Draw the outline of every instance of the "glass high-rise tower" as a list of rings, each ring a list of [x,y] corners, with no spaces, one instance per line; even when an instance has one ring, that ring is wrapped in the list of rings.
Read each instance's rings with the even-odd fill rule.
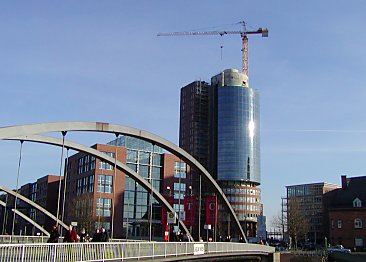
[[[204,93],[200,92],[199,85],[194,82],[181,89],[181,111],[180,146],[199,160],[219,183],[235,211],[248,236],[256,236],[257,226],[257,217],[263,214],[260,196],[260,160],[259,95],[255,90],[249,87],[247,76],[235,69],[227,69],[211,78],[211,85],[204,84]],[[192,148],[206,148],[199,156]],[[227,224],[227,217],[223,215],[220,219],[223,224]],[[204,101],[205,107],[196,107],[200,101]],[[203,139],[196,139],[205,135],[209,135]],[[187,96],[193,99],[182,99]]]
[[[211,85],[217,95],[216,104],[212,105],[217,108],[215,117],[216,127],[210,130],[217,133],[217,162],[217,179],[220,181],[249,181],[260,184],[260,159],[259,136],[259,102],[258,95],[254,89],[248,87],[247,76],[234,69],[229,69],[211,78]]]

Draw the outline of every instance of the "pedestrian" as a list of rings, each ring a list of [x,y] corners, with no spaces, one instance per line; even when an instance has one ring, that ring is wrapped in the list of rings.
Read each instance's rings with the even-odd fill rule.
[[[63,242],[78,242],[78,237],[76,231],[71,224],[69,227],[69,230],[65,232],[64,238]]]
[[[109,237],[108,233],[107,233],[105,228],[103,226],[101,229],[100,237],[100,241],[103,242],[107,242],[109,241]]]
[[[91,242],[100,242],[101,240],[101,235],[99,231],[99,229],[95,229],[95,232],[92,238]]]
[[[56,225],[54,225],[50,233],[50,236],[47,242],[48,243],[58,243],[58,239],[60,235],[58,230],[58,226]]]
[[[80,242],[89,242],[89,238],[90,238],[88,234],[86,232],[85,228],[83,228],[80,235]]]

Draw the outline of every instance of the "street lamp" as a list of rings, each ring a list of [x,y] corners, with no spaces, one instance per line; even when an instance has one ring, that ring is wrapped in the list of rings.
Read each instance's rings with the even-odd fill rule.
[[[188,188],[189,190],[190,196],[192,196],[192,188],[191,184]]]
[[[245,236],[248,237],[247,234],[247,223],[248,207],[248,184],[249,180],[247,178],[245,181],[245,215],[244,219],[245,223],[244,225],[245,225],[244,231],[245,229]]]

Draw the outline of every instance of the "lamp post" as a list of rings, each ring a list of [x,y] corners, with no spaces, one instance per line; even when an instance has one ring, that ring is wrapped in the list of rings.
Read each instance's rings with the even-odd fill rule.
[[[182,162],[179,162],[179,167],[178,172],[179,176],[178,185],[179,183],[178,199],[178,224],[180,219],[181,219],[180,214],[181,216],[181,166]]]
[[[190,197],[191,197],[191,200],[189,201],[192,201],[192,194],[193,196],[192,189],[192,185],[191,184],[188,188]],[[190,225],[190,232],[192,235],[192,225]],[[189,218],[191,222],[192,217],[191,219],[192,215],[190,212],[190,218]]]
[[[201,198],[202,190],[201,185],[202,187],[201,182],[202,184],[201,177],[201,173],[199,176],[199,208],[198,212],[199,210],[198,221],[199,219],[198,224],[198,236],[200,242],[201,239]]]
[[[168,196],[171,197],[171,188],[172,187],[168,186],[165,188],[167,189],[169,193]]]
[[[245,216],[244,220],[245,222],[245,226],[244,230],[245,232],[245,236],[248,237],[247,232],[247,223],[248,207],[248,184],[249,180],[247,179],[244,181],[246,182],[245,185],[246,188],[245,193]]]
[[[169,198],[168,201],[170,205],[171,193],[171,188],[170,186],[166,186],[166,188],[168,191],[168,196]],[[167,220],[168,235],[167,241],[170,241],[170,230],[171,232],[170,223],[169,225]]]

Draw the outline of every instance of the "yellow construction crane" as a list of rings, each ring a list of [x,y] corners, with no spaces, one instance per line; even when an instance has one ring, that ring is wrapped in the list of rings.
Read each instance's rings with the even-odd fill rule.
[[[188,31],[180,32],[162,33],[158,33],[157,37],[158,36],[193,36],[202,35],[206,36],[213,35],[219,35],[221,36],[235,34],[240,34],[242,41],[242,72],[248,76],[249,76],[248,53],[248,39],[247,35],[254,34],[262,34],[262,37],[268,37],[268,29],[264,28],[265,29],[259,28],[258,30],[254,31],[247,31],[246,28],[246,24],[244,21],[238,22],[243,25],[243,30],[235,31]]]

